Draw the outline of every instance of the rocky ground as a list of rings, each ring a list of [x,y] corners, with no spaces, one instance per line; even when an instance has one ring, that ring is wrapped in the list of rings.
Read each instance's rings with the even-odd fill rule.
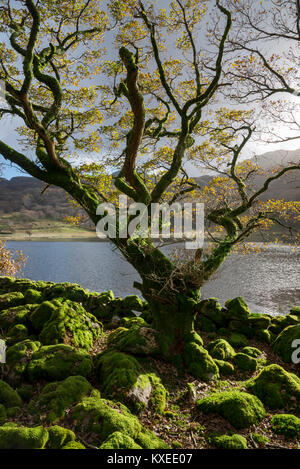
[[[275,317],[251,313],[242,298],[231,299],[222,307],[215,298],[202,301],[191,346],[184,353],[191,358],[186,370],[179,370],[161,359],[156,342],[156,332],[151,326],[151,316],[146,303],[137,297],[115,298],[112,292],[98,293],[90,292],[75,284],[58,284],[0,277],[0,337],[6,344],[6,363],[0,364],[0,449],[26,448],[31,449],[121,449],[282,448],[298,449],[300,445],[300,388],[299,365],[292,363],[293,341],[300,338],[300,307],[294,307],[287,316]],[[195,362],[194,356],[202,357],[200,362]]]

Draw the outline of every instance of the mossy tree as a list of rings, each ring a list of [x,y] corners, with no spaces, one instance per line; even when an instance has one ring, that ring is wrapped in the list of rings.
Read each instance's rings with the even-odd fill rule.
[[[22,124],[18,129],[23,141],[23,152],[0,140],[0,154],[6,159],[47,184],[61,187],[81,206],[96,226],[102,216],[96,214],[99,203],[110,200],[120,193],[149,207],[153,203],[179,199],[187,195],[206,201],[206,219],[219,234],[212,238],[212,248],[208,251],[196,250],[194,258],[180,268],[158,248],[150,238],[122,238],[117,235],[111,241],[138,272],[142,280],[138,287],[150,305],[164,355],[168,358],[181,354],[187,341],[193,340],[193,325],[202,286],[216,271],[235,246],[268,220],[274,221],[274,206],[260,204],[259,197],[275,180],[293,169],[299,169],[299,165],[290,165],[267,177],[261,188],[252,190],[246,186],[248,177],[256,169],[239,163],[239,156],[254,133],[252,109],[217,108],[219,92],[231,85],[225,77],[235,58],[225,52],[233,25],[233,11],[220,0],[209,4],[198,0],[177,0],[169,2],[166,9],[155,8],[151,2],[134,0],[109,2],[106,7],[98,0],[23,0],[17,4],[4,0],[0,9],[1,33],[7,38],[0,46],[0,78],[5,81],[7,105],[0,110],[2,116],[14,116]],[[203,190],[187,177],[184,164],[188,160],[204,160],[203,155],[208,157],[208,167],[219,161],[222,178],[216,178],[215,185]],[[80,166],[74,155],[82,151],[102,154],[94,162]],[[120,169],[113,185],[107,167]],[[105,54],[104,45],[108,45],[112,53],[108,60]],[[280,212],[296,207],[281,203]],[[210,53],[205,52],[211,39]],[[211,28],[214,32],[213,39],[209,34]]]

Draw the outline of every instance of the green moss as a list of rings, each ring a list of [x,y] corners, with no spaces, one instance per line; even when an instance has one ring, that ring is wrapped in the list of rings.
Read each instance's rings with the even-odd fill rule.
[[[13,380],[18,380],[25,372],[28,363],[33,353],[37,351],[40,347],[40,342],[32,341],[28,339],[18,343],[8,348],[6,352],[6,363],[8,370],[9,377]]]
[[[271,331],[266,329],[264,330],[259,330],[255,331],[255,337],[259,342],[264,343],[270,344],[272,341],[272,333],[270,332]]]
[[[48,441],[48,431],[41,426],[32,428],[7,426],[2,426],[0,429],[0,449],[43,449]]]
[[[113,304],[114,302],[114,295],[112,291],[100,293],[90,293],[89,297],[84,303],[84,307],[96,317],[99,321],[111,319],[116,312],[114,312]]]
[[[84,445],[79,442],[74,441],[70,441],[64,446],[60,449],[69,450],[81,450],[86,449]]]
[[[63,381],[51,383],[45,386],[36,400],[30,402],[29,408],[31,412],[40,414],[40,409],[46,409],[43,413],[48,422],[54,423],[61,419],[64,416],[67,409],[80,401],[84,397],[90,394],[92,390],[92,387],[88,381],[82,376],[70,376]]]
[[[139,433],[135,439],[136,442],[144,449],[169,449],[169,447],[164,441],[157,437],[154,433],[149,430],[144,430]]]
[[[261,447],[264,447],[270,441],[268,437],[264,435],[257,433],[252,433],[252,438],[255,443]]]
[[[0,296],[0,311],[1,311],[14,307],[21,305],[25,303],[24,299],[24,295],[20,292],[15,291],[17,292],[12,292],[1,295]]]
[[[98,322],[96,318],[89,313],[79,304],[68,300],[61,303],[56,299],[54,303],[46,302],[42,303],[32,315],[31,320],[36,329],[40,326],[40,331],[39,340],[45,345],[52,345],[60,343],[66,343],[83,349],[88,350],[93,346],[94,341],[100,337],[102,333],[102,325]]]
[[[221,360],[229,360],[233,358],[235,354],[235,350],[233,348],[226,340],[222,339],[218,339],[208,344],[207,349],[211,356],[216,359]]]
[[[1,380],[0,381],[0,404],[3,404],[6,408],[13,407],[18,407],[22,405],[22,400],[18,393],[7,383]]]
[[[244,347],[241,352],[253,358],[257,358],[262,355],[262,352],[258,349],[257,348],[248,346],[249,347]]]
[[[200,411],[204,412],[205,414],[216,413],[228,420],[232,425],[238,429],[248,427],[261,421],[265,417],[266,413],[263,405],[258,398],[247,393],[236,391],[226,391],[224,392],[211,394],[207,397],[197,401],[197,405]]]
[[[5,333],[9,330],[14,326],[18,324],[22,324],[26,326],[28,325],[30,313],[36,307],[33,305],[21,305],[23,306],[18,306],[7,309],[2,311],[0,315],[0,327]]]
[[[249,326],[255,330],[261,330],[268,329],[271,323],[271,319],[269,316],[261,314],[254,314],[252,313],[249,317],[247,322]]]
[[[54,425],[48,429],[49,435],[49,440],[47,446],[50,449],[60,449],[64,446],[71,442],[75,442],[76,436],[71,430],[64,428],[60,426]]]
[[[131,318],[125,317],[121,319],[119,323],[121,325],[119,326],[123,326],[128,329],[131,327],[136,325],[141,326],[149,327],[145,320],[139,316],[140,317]]]
[[[60,308],[62,304],[61,300],[55,299],[57,300],[49,301],[45,301],[38,306],[31,314],[30,316],[30,320],[32,324],[36,331],[36,332],[40,332],[43,328],[44,324],[49,320],[53,312],[54,312],[59,308]]]
[[[232,346],[233,347],[238,347],[236,348],[248,346],[247,345],[248,343],[247,337],[245,335],[235,332],[229,335],[228,341]]]
[[[129,329],[121,327],[112,332],[108,338],[108,344],[114,347],[120,351],[140,355],[157,355],[159,352],[159,348],[156,340],[157,338],[157,334],[155,330],[149,327],[137,326],[133,326]]]
[[[212,438],[212,441],[217,448],[222,449],[247,449],[247,442],[246,438],[242,436],[237,434],[234,434],[230,436],[228,435],[216,436]]]
[[[13,344],[28,339],[29,334],[28,330],[26,326],[22,324],[17,324],[14,326],[8,331],[6,340],[8,344]]]
[[[100,434],[101,438],[106,439],[112,432],[121,432],[135,439],[142,429],[141,424],[135,416],[131,414],[127,407],[119,403],[99,398],[99,396],[85,397],[73,410],[71,416],[77,427],[82,431],[89,431]]]
[[[247,320],[251,314],[250,310],[248,306],[242,297],[238,297],[233,299],[226,301],[225,306],[226,309],[227,307],[226,318],[229,320],[235,320],[233,319],[242,320]]]
[[[295,315],[288,315],[284,316],[277,316],[272,319],[272,323],[270,327],[270,331],[276,335],[280,334],[284,329],[290,326],[295,325],[299,325],[299,317]]]
[[[79,375],[87,377],[91,374],[93,366],[92,359],[86,352],[79,350],[67,345],[52,345],[41,347],[38,351],[33,353],[31,360],[27,366],[26,370],[28,377],[31,382],[35,382],[36,380],[43,379],[50,381],[61,380],[65,379],[69,376]]]
[[[96,367],[99,374],[100,380],[103,385],[103,392],[106,396],[117,399],[129,406],[132,410],[136,412],[144,410],[150,402],[157,412],[162,413],[166,405],[167,392],[161,382],[159,377],[145,369],[138,360],[131,356],[123,353],[109,350],[98,355],[96,359]]]
[[[286,436],[288,438],[300,438],[300,418],[293,415],[287,414],[279,414],[273,416],[271,421],[272,427],[273,432],[282,435]]]
[[[299,317],[300,315],[300,306],[295,306],[291,308],[290,311],[291,314]]]
[[[233,361],[234,365],[235,365],[242,371],[248,372],[252,372],[256,371],[258,364],[257,360],[244,353],[238,353],[234,356]]]
[[[281,366],[274,364],[266,367],[253,379],[247,383],[247,389],[257,396],[258,396],[261,401],[271,409],[284,409],[286,406],[292,409],[300,410],[300,380],[297,376],[287,372]]]
[[[198,317],[201,321],[202,315],[208,318],[209,319],[219,327],[223,325],[224,323],[224,315],[222,309],[222,307],[217,298],[211,298],[203,300],[198,304]]]
[[[272,346],[274,353],[281,357],[285,363],[292,363],[292,357],[294,349],[293,346],[293,342],[296,340],[300,340],[300,325],[290,326],[284,329],[279,335],[275,341]]]
[[[235,369],[234,366],[230,363],[226,361],[215,359],[214,360],[218,367],[221,375],[228,376],[234,374]]]
[[[184,347],[184,360],[186,367],[187,371],[192,374],[195,378],[202,379],[207,381],[219,378],[219,371],[217,366],[213,359],[205,349],[201,346],[194,342],[187,342]]]
[[[40,291],[32,289],[27,289],[24,296],[25,300],[25,303],[28,304],[36,304],[41,303],[43,299],[43,295]]]
[[[58,283],[51,285],[44,291],[44,295],[46,300],[51,300],[59,297],[80,303],[87,301],[91,293],[83,289],[80,285],[65,282],[63,283]]]
[[[99,449],[142,449],[132,438],[127,435],[120,432],[114,432],[108,437],[100,447]]]

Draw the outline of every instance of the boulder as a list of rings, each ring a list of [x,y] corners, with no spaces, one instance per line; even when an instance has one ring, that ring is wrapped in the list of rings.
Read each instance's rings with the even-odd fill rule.
[[[214,393],[198,401],[197,402],[198,409],[205,414],[215,413],[220,415],[231,423],[237,429],[245,428],[258,423],[266,416],[266,413],[262,403],[258,398],[247,393],[238,391],[224,391],[226,392]]]

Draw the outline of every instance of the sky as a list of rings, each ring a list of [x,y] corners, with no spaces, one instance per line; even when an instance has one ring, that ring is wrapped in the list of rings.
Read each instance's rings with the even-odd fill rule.
[[[11,146],[15,149],[20,151],[24,151],[18,140],[18,136],[14,129],[17,126],[21,124],[21,120],[7,116],[0,120],[0,139]],[[278,150],[294,150],[300,147],[300,142],[295,141],[277,144],[267,144],[255,142],[251,142],[247,147],[244,156],[248,158],[253,156],[262,154],[266,152]],[[25,175],[21,170],[9,164],[5,164],[2,171],[2,177],[9,179],[16,176]],[[187,171],[193,176],[198,176],[204,173],[196,169],[191,164],[187,164]],[[101,159],[101,154],[97,154],[93,155],[85,155],[89,158],[97,160]],[[159,0],[158,5],[162,7],[166,4],[166,0]],[[109,44],[105,44],[108,49],[108,56],[112,51],[112,46]],[[0,165],[3,159],[0,155]],[[29,152],[25,150],[27,156]],[[0,40],[2,39],[0,34]]]

